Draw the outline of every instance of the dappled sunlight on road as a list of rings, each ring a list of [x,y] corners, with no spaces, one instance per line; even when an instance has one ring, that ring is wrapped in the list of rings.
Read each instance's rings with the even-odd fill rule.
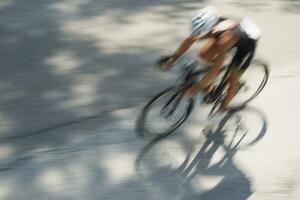
[[[170,37],[166,37],[166,35],[174,34],[179,38],[183,38],[187,33],[188,28],[187,25],[187,20],[183,20],[185,16],[179,16],[183,14],[187,17],[191,11],[185,13],[179,13],[177,18],[171,18],[164,13],[176,12],[172,7],[168,6],[160,7],[159,5],[158,10],[155,6],[150,8],[141,10],[134,13],[129,13],[126,16],[118,17],[118,12],[111,12],[110,15],[101,15],[92,17],[85,19],[77,19],[65,20],[62,24],[62,31],[75,37],[82,40],[94,40],[94,44],[104,53],[111,54],[123,52],[132,53],[138,53],[140,48],[143,46],[149,48],[160,48],[160,51],[167,50],[165,45],[173,44],[174,39]]]
[[[3,144],[0,144],[0,164],[4,159],[4,161],[9,159],[15,156],[15,149],[11,146]]]
[[[88,0],[65,0],[63,1],[59,1],[54,3],[49,7],[54,11],[56,11],[67,14],[70,13],[78,12],[81,8],[81,6],[87,4],[91,2]]]
[[[4,8],[9,6],[14,3],[15,3],[15,0],[1,0],[0,3],[0,8]]]
[[[89,105],[96,103],[97,99],[98,101],[102,98],[99,98],[98,92],[97,88],[99,83],[99,77],[96,75],[80,75],[73,77],[73,81],[74,83],[72,87],[70,89],[70,94],[68,98],[70,99],[63,101],[61,101],[57,106],[63,109],[77,107],[79,113],[77,115],[79,116],[83,114],[83,115],[87,116],[92,115],[94,110],[91,109],[93,108],[89,108]],[[76,108],[74,111],[76,112]]]
[[[119,109],[112,112],[111,114],[116,120],[116,126],[121,128],[122,129],[131,129],[135,126],[135,122],[136,121],[132,120],[132,116],[134,116],[136,115],[136,111],[130,108],[122,108],[124,109]]]
[[[10,192],[10,188],[5,184],[2,184],[0,181],[0,199],[6,199],[11,191]]]
[[[76,71],[82,64],[81,60],[76,56],[72,54],[74,52],[70,51],[62,51],[60,52],[56,52],[56,54],[51,57],[46,59],[45,64],[52,66],[53,66],[53,72],[60,76],[67,76],[76,73]]]
[[[1,111],[0,114],[0,127],[1,127],[0,131],[0,135],[3,136],[7,136],[7,132],[11,131],[12,127],[13,129],[13,124],[12,120],[7,119],[5,116],[1,114]]]
[[[62,169],[46,169],[45,172],[42,172],[39,178],[38,182],[40,182],[45,189],[52,193],[62,192],[66,190],[65,186],[67,186],[67,179],[66,181],[65,174],[60,170]]]
[[[113,185],[116,184],[121,184],[135,175],[135,169],[134,164],[135,154],[131,153],[127,153],[117,152],[111,151],[113,152],[107,152],[105,157],[99,161],[99,165],[104,169],[105,169],[108,176],[108,183]]]

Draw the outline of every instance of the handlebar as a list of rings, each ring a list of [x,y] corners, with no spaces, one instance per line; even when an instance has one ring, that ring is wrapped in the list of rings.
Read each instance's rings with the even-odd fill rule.
[[[172,56],[170,55],[166,55],[161,57],[156,61],[155,65],[156,63],[156,67],[159,67],[168,61]]]
[[[174,68],[178,69],[183,72],[187,71],[191,71],[195,69],[198,64],[198,62],[196,60],[188,58],[179,58],[176,62],[173,67]],[[155,66],[158,68],[159,68],[165,63],[173,56],[170,55],[166,55],[161,57],[155,62]]]

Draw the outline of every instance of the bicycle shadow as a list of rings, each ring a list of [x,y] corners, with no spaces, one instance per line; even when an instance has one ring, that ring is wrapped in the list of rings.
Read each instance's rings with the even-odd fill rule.
[[[221,198],[224,199],[233,199],[242,200],[247,199],[253,193],[253,189],[251,185],[251,181],[241,169],[235,164],[234,160],[234,156],[237,151],[236,147],[235,147],[229,151],[226,151],[226,154],[222,157],[220,161],[212,165],[209,164],[214,154],[221,148],[221,144],[217,143],[210,139],[208,139],[201,149],[197,155],[192,161],[190,165],[188,165],[186,169],[182,171],[182,175],[187,179],[185,186],[186,191],[184,199],[194,199],[199,196],[201,196],[201,199],[209,199],[216,200]],[[201,181],[201,176],[207,179],[207,177],[214,177],[220,179],[209,184],[214,184],[214,186],[207,190],[200,192],[195,192],[193,184],[195,182],[194,179],[200,179]],[[212,142],[212,146],[209,149],[208,145]],[[192,168],[195,171],[191,172]]]
[[[183,190],[182,199],[193,199],[201,197],[201,199],[232,199],[243,200],[248,198],[253,192],[250,178],[242,171],[234,161],[234,157],[237,151],[253,145],[265,136],[267,128],[267,122],[262,112],[252,107],[248,107],[242,110],[232,112],[225,116],[218,126],[216,130],[204,133],[203,135],[204,139],[199,150],[199,144],[197,145],[198,149],[194,152],[192,152],[188,142],[184,140],[183,134],[175,134],[168,138],[159,136],[148,143],[137,157],[135,163],[137,170],[142,170],[140,167],[147,154],[151,154],[151,150],[158,148],[160,143],[162,147],[166,140],[174,140],[185,146],[184,149],[186,153],[180,164],[174,167],[174,159],[169,163],[162,167],[157,167],[157,171],[151,175],[156,176],[162,173],[176,176],[179,183],[182,182],[182,188]],[[238,138],[236,132],[229,141],[226,128],[227,123],[242,113],[251,113],[256,115],[261,122],[260,130],[255,138],[248,143],[243,144],[247,134],[241,134],[241,138]],[[177,151],[170,151],[167,149],[162,149],[162,160],[164,163],[168,156],[176,157]],[[152,162],[148,162],[149,168],[153,168],[156,164]],[[240,125],[236,122],[236,128]],[[157,181],[157,179],[152,179],[152,181]]]

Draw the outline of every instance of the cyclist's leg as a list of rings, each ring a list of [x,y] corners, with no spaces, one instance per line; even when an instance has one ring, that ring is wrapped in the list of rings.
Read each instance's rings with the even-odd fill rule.
[[[249,67],[252,60],[253,59],[256,46],[256,42],[254,41],[249,41],[247,47],[248,48],[240,48],[238,47],[236,55],[234,57],[230,66],[231,70],[231,73],[229,77],[229,86],[227,92],[227,93],[221,104],[220,108],[220,112],[224,112],[227,108],[229,104],[236,94],[238,90],[238,84],[239,80],[242,75],[247,69]]]
[[[234,98],[238,90],[238,83],[241,76],[243,72],[239,71],[232,71],[229,77],[229,86],[226,95],[221,104],[219,111],[222,112],[226,111],[227,108],[232,99]]]
[[[201,89],[206,89],[210,86],[212,81],[216,78],[219,73],[221,68],[222,68],[225,58],[225,55],[218,55],[218,57],[214,60],[213,64],[205,76],[200,80],[198,84]]]

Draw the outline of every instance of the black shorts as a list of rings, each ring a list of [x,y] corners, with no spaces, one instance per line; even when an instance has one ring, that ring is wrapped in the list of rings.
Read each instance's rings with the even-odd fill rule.
[[[243,73],[249,66],[254,56],[256,47],[256,43],[257,41],[250,38],[247,35],[240,27],[238,27],[234,29],[235,32],[239,37],[240,38],[236,45],[235,46],[231,48],[236,48],[236,51],[232,60],[229,66],[232,70],[237,71]]]

